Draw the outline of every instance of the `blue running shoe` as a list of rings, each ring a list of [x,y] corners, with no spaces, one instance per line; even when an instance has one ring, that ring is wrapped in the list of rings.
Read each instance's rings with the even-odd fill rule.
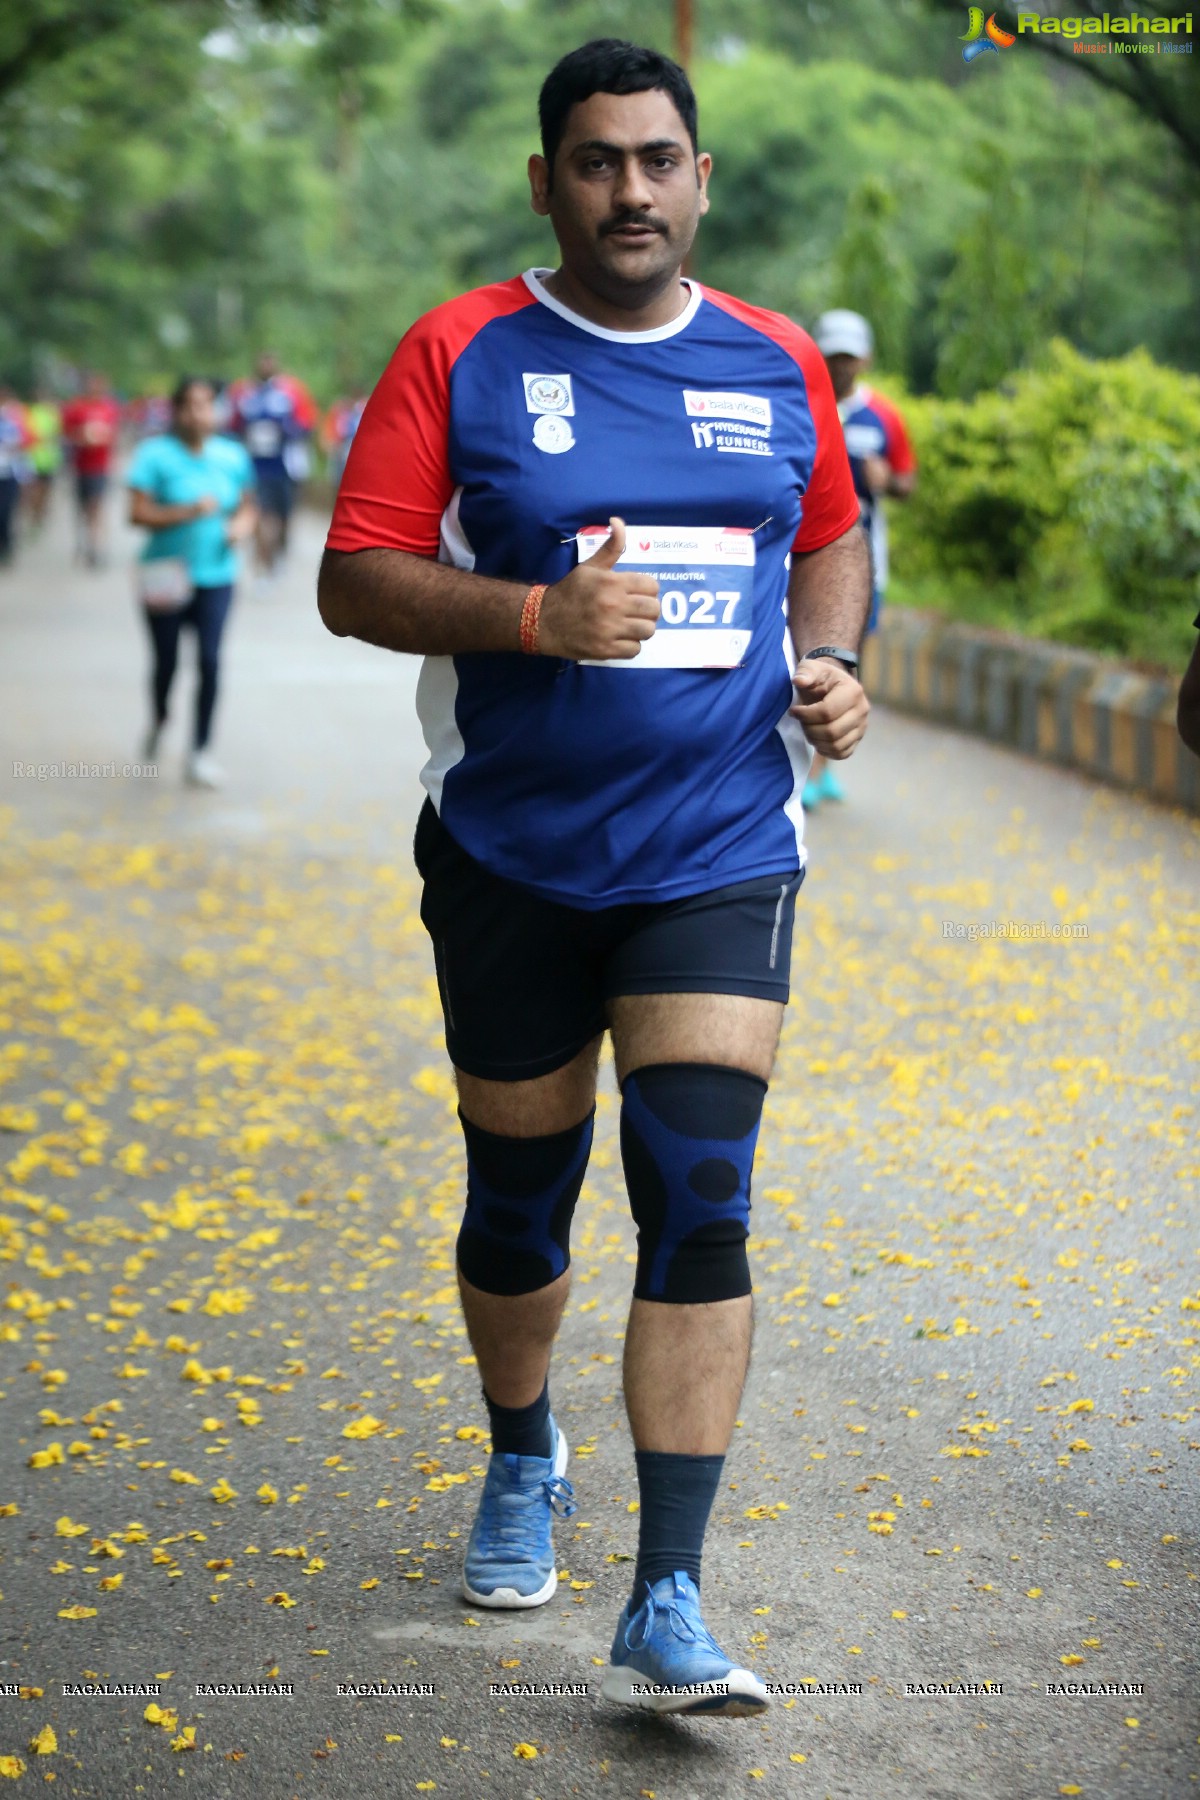
[[[703,1623],[698,1589],[686,1573],[678,1571],[652,1585],[644,1582],[645,1596],[638,1605],[634,1595],[627,1601],[618,1621],[609,1663],[601,1681],[602,1697],[659,1714],[682,1714],[714,1717],[755,1716],[766,1710],[770,1701],[765,1686],[754,1673],[733,1663],[721,1650]]]
[[[556,1591],[557,1577],[551,1529],[553,1516],[568,1517],[576,1512],[572,1484],[563,1478],[569,1449],[551,1414],[550,1422],[554,1451],[550,1458],[493,1452],[465,1557],[462,1585],[463,1598],[479,1606],[502,1608],[530,1608],[547,1602]]]
[[[846,796],[845,789],[830,763],[826,763],[818,782],[817,790],[821,800],[845,801]]]

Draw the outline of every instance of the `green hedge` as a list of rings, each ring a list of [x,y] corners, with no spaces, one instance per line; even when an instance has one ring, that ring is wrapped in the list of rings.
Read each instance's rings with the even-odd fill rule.
[[[1157,365],[1140,349],[1118,360],[1089,361],[1062,340],[1054,340],[1036,365],[1023,369],[1000,387],[967,401],[898,396],[920,463],[918,484],[908,503],[890,507],[895,580],[888,599],[937,609],[1036,636],[1112,652],[1129,660],[1176,670],[1186,665],[1194,639],[1192,624],[1200,604],[1200,378]]]

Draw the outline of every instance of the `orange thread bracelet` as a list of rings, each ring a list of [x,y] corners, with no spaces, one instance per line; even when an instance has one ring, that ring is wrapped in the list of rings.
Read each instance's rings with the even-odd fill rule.
[[[543,584],[532,587],[526,596],[523,605],[520,620],[520,644],[522,652],[535,655],[537,651],[541,604],[547,587]]]

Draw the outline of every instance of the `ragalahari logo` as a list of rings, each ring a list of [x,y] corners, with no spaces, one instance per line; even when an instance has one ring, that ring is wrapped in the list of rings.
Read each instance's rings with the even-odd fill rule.
[[[994,12],[985,18],[983,7],[971,5],[968,9],[969,28],[960,41],[964,41],[963,60],[969,64],[978,56],[989,51],[998,53],[1000,49],[1011,47],[1016,41],[1015,36],[1005,31],[997,25]]]

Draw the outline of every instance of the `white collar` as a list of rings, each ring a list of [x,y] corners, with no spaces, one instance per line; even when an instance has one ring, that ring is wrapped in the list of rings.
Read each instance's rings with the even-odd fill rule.
[[[534,268],[524,272],[522,278],[532,295],[560,317],[585,332],[613,343],[638,344],[662,341],[676,335],[687,327],[694,317],[703,297],[699,283],[681,277],[690,294],[689,302],[678,316],[663,326],[643,331],[617,331],[599,326],[566,306],[544,287],[544,277],[555,272],[548,268]]]

